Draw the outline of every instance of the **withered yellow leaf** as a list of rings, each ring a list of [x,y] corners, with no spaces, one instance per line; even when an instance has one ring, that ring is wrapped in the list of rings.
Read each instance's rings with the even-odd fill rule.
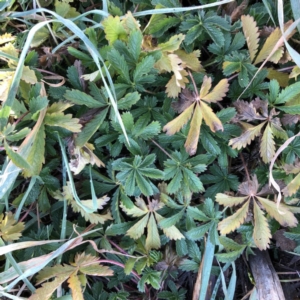
[[[200,50],[196,50],[190,53],[187,53],[183,50],[178,50],[174,52],[183,62],[187,67],[196,72],[204,72],[204,69],[200,62],[198,58],[200,57]]]
[[[261,250],[266,250],[269,246],[271,235],[267,220],[264,215],[264,214],[261,210],[255,200],[254,202],[253,200],[254,223],[253,237],[255,245]]]
[[[267,124],[263,134],[260,146],[260,153],[262,158],[265,163],[269,163],[274,156],[275,154],[275,144],[272,130],[269,124]]]
[[[159,249],[161,245],[160,238],[157,226],[153,213],[151,213],[147,227],[147,236],[146,240],[145,247],[147,250],[154,249]]]
[[[170,61],[171,67],[172,70],[175,76],[176,80],[176,81],[177,86],[181,86],[180,85],[178,81],[182,79],[182,74],[179,72],[183,70],[182,61],[177,55],[173,54],[169,54],[168,56]]]
[[[282,190],[282,191],[285,196],[290,196],[296,193],[300,186],[300,173]]]
[[[6,33],[2,35],[0,35],[0,44],[4,44],[12,41],[16,39],[16,38],[14,35],[13,37],[11,33]]]
[[[200,99],[204,99],[204,97],[208,94],[210,89],[211,89],[211,85],[212,81],[211,77],[207,77],[206,74],[203,79],[202,85],[199,93],[199,97]]]
[[[81,283],[76,273],[74,272],[69,278],[67,282],[68,282],[69,288],[71,289],[72,293],[72,298],[78,300],[84,300],[83,294],[82,292]]]
[[[241,17],[243,30],[247,43],[250,55],[251,61],[253,61],[257,52],[259,41],[259,36],[257,24],[253,17],[249,15],[247,15]]]
[[[127,235],[134,239],[137,239],[141,237],[144,232],[144,230],[148,222],[149,217],[149,213],[148,212],[145,216],[129,229],[126,234]]]
[[[265,60],[273,50],[279,39],[281,38],[282,34],[280,29],[276,28],[270,35],[266,40],[262,48],[256,58],[254,64],[257,64]],[[278,63],[283,54],[283,48],[284,47],[280,46],[271,57],[270,60],[271,61],[275,63]],[[282,44],[283,46],[283,42],[282,40]]]
[[[38,81],[34,71],[29,68],[28,66],[24,66],[23,68],[22,75],[21,79],[30,84],[36,84],[37,82]]]
[[[187,152],[191,155],[194,155],[196,152],[199,138],[200,134],[200,129],[202,122],[202,118],[203,118],[202,114],[201,109],[198,103],[196,103],[196,104],[192,120],[190,125],[190,129],[185,143],[185,148]]]
[[[285,87],[284,88],[288,86],[289,78],[290,78],[288,73],[280,72],[274,69],[270,68],[268,68],[268,73],[267,78],[271,80],[274,79],[276,79],[281,87]]]
[[[223,132],[223,126],[221,121],[220,120],[213,111],[205,102],[201,101],[199,102],[202,104],[200,104],[202,112],[203,118],[204,119],[206,124],[210,127],[211,131],[216,132],[214,131],[222,130]]]
[[[220,204],[226,206],[232,207],[233,206],[238,205],[244,202],[248,197],[249,196],[243,197],[235,197],[227,195],[222,193],[218,193],[216,196],[216,201]]]
[[[177,117],[173,120],[168,123],[163,127],[163,132],[164,130],[167,134],[168,135],[172,135],[179,131],[190,119],[193,113],[194,109],[195,103],[194,103],[191,105],[183,112]]]
[[[169,55],[165,52],[163,52],[161,57],[154,65],[155,68],[159,70],[160,73],[166,71],[166,72],[170,72],[172,71],[172,67]]]
[[[250,144],[253,139],[259,135],[261,130],[265,124],[266,122],[266,121],[254,127],[252,127],[246,130],[241,136],[231,139],[230,138],[229,145],[230,147],[231,145],[233,149],[239,149],[244,148],[248,145],[246,144]]]
[[[218,225],[218,230],[220,231],[221,235],[224,235],[229,233],[233,231],[238,228],[241,224],[243,224],[247,215],[249,207],[249,202],[248,200],[245,204],[232,215],[221,221]]]
[[[289,76],[289,78],[296,78],[296,81],[298,76],[299,76],[300,72],[300,67],[296,66],[292,69],[292,71]]]
[[[206,95],[201,97],[201,95],[200,94],[200,99],[208,102],[212,102],[214,103],[223,99],[228,91],[229,87],[228,80],[226,79],[224,79],[220,81],[219,82],[213,89],[210,93]]]
[[[297,226],[298,222],[296,218],[293,213],[289,211],[286,207],[280,204],[278,208],[277,205],[275,202],[257,196],[256,198],[258,199],[262,206],[263,206],[270,216],[277,220],[282,226],[287,227],[293,227]]]

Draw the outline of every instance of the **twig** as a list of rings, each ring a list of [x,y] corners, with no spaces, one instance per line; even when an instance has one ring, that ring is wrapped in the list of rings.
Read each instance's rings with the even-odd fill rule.
[[[240,155],[244,168],[247,178],[247,179],[250,183],[250,178],[246,163],[245,162],[244,158],[241,152],[240,151]]]
[[[156,142],[152,139],[150,139],[159,149],[167,155],[170,159],[174,160],[171,155]]]

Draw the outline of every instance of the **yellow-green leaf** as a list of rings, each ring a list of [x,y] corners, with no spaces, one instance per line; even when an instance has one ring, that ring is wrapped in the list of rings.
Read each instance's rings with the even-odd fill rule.
[[[185,35],[181,34],[177,34],[179,35],[173,35],[167,42],[159,44],[158,47],[162,51],[170,52],[174,52],[174,51],[179,49],[180,44],[181,44],[185,37]]]
[[[244,202],[247,198],[248,197],[235,197],[227,195],[222,193],[218,193],[216,196],[216,201],[220,204],[226,206],[232,207],[233,206],[238,205]]]
[[[222,130],[223,132],[223,126],[221,121],[220,120],[213,111],[205,102],[201,101],[201,109],[204,121],[210,127],[211,131],[216,132],[214,131]]]
[[[167,135],[172,135],[179,131],[190,119],[193,113],[195,104],[194,103],[191,105],[185,110],[177,117],[173,120],[168,123],[163,127],[163,131],[165,131]]]
[[[278,205],[274,202],[257,196],[258,197],[256,197],[268,213],[270,215],[279,222],[282,226],[287,227],[294,227],[296,226],[298,222],[296,218],[293,213],[289,211],[286,207],[280,204],[279,203],[279,207],[276,206]]]
[[[45,142],[45,131],[44,124],[41,124],[41,125],[39,129],[36,133],[35,137],[32,143],[29,154],[28,154],[27,159],[28,163],[31,165],[31,169],[30,173],[26,168],[23,172],[24,176],[27,177],[31,176],[32,174],[37,175],[39,174],[42,168],[42,166],[44,162]]]
[[[32,84],[36,84],[38,81],[34,71],[29,68],[28,66],[24,66],[22,71],[22,75],[21,79],[25,81],[27,83]]]
[[[253,61],[257,52],[259,41],[259,34],[257,24],[253,17],[249,15],[245,16],[242,16],[241,18],[244,35],[246,39],[250,55],[251,61]]]
[[[269,124],[267,124],[263,134],[260,146],[260,153],[262,158],[265,163],[269,163],[274,156],[275,154],[275,143],[273,137],[273,133],[271,128]]]
[[[69,274],[65,274],[57,277],[52,281],[47,282],[42,285],[42,287],[37,289],[33,295],[29,297],[29,300],[46,300],[50,299],[52,295],[55,291],[69,276]]]
[[[300,186],[300,173],[282,190],[282,191],[285,196],[291,196],[297,192]]]
[[[287,87],[289,82],[289,78],[290,78],[288,73],[278,71],[274,69],[270,68],[268,68],[268,73],[267,78],[271,80],[274,79],[276,79],[281,87]]]
[[[200,134],[200,130],[203,116],[202,115],[201,109],[198,103],[196,103],[196,104],[192,120],[190,125],[190,129],[184,146],[186,150],[190,155],[194,155],[196,152]]]
[[[6,33],[0,36],[0,45],[3,44],[5,44],[12,41],[16,39],[16,38],[14,35],[13,37],[11,33]]]
[[[42,27],[35,33],[30,45],[32,48],[37,47],[39,46],[49,38],[50,34],[48,29],[46,28],[48,27]]]
[[[208,102],[212,102],[214,103],[223,99],[228,91],[229,87],[229,84],[227,79],[222,79],[214,88],[210,93],[202,97],[199,98],[202,100],[204,100]]]
[[[248,200],[245,204],[232,215],[221,221],[218,225],[218,230],[220,231],[221,235],[226,235],[226,234],[231,232],[238,228],[242,224],[243,224],[247,215],[249,207],[249,202]]]
[[[185,239],[185,238],[181,232],[180,232],[176,226],[173,225],[167,228],[162,228],[162,229],[164,233],[169,239],[174,240]],[[165,219],[165,218],[160,215],[159,214],[155,212],[155,217],[158,223]]]
[[[12,241],[17,240],[22,236],[21,232],[23,231],[25,227],[23,222],[19,222],[15,220],[13,215],[11,212],[7,212],[5,216],[2,213],[0,216],[0,237],[4,239],[6,241]]]
[[[149,217],[149,213],[148,213],[132,227],[128,230],[126,235],[130,236],[131,238],[136,239],[140,238],[144,232],[146,226],[148,222]]]
[[[250,128],[245,131],[241,136],[231,139],[230,138],[229,145],[234,149],[239,149],[244,148],[248,145],[246,144],[250,144],[253,139],[259,135],[262,128],[265,125],[266,121],[256,126]]]
[[[110,15],[102,22],[102,24],[104,27],[105,36],[111,46],[116,40],[125,40],[127,39],[127,35],[126,31],[121,23],[119,15],[114,17]]]
[[[269,246],[271,236],[272,237],[268,224],[267,220],[264,215],[264,214],[261,210],[255,200],[254,202],[253,200],[254,223],[253,237],[255,245],[261,250],[266,250]]]
[[[78,118],[72,118],[74,117],[70,114],[65,115],[64,113],[60,112],[56,112],[51,114],[47,113],[44,120],[45,124],[49,126],[58,126],[66,129],[72,132],[80,132],[81,130],[82,125],[78,123],[80,122]]]
[[[147,250],[154,249],[159,249],[161,245],[160,241],[160,237],[159,235],[157,226],[153,213],[151,213],[147,227],[147,235],[145,247]]]
[[[72,298],[78,300],[84,300],[83,294],[82,292],[81,283],[77,275],[77,273],[74,273],[69,277],[68,282],[69,287],[71,290],[72,294]]]

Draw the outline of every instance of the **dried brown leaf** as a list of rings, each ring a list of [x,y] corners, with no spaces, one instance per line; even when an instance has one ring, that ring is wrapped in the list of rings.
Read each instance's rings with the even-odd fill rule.
[[[172,107],[176,112],[181,113],[189,107],[192,103],[196,101],[196,94],[188,89],[183,89],[179,96],[178,101],[172,103]]]
[[[245,10],[248,6],[248,2],[250,1],[246,0],[243,0],[240,5],[235,8],[232,12],[230,16],[232,21],[233,22],[234,22],[240,19],[240,18],[243,14]]]
[[[238,186],[238,191],[243,195],[252,197],[256,195],[258,191],[259,184],[258,183],[257,176],[255,175],[253,175],[251,180],[250,181],[248,180],[240,184],[239,188]]]

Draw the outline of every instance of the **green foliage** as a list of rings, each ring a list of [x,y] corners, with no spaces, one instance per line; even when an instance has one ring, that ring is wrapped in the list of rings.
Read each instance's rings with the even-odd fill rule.
[[[186,299],[193,293],[194,298],[233,299],[236,279],[235,261],[242,256],[247,258],[254,253],[252,249],[276,248],[271,236],[282,227],[287,227],[284,236],[299,244],[299,210],[300,164],[299,123],[300,107],[299,56],[291,46],[297,47],[296,24],[292,22],[294,14],[289,6],[282,11],[286,25],[273,19],[281,9],[273,0],[260,2],[237,1],[222,5],[217,1],[201,1],[200,7],[192,0],[190,7],[178,0],[80,1],[40,1],[38,9],[29,1],[0,5],[5,18],[1,18],[0,53],[0,238],[2,265],[0,298],[63,299],[111,300],[116,299]],[[218,275],[224,286],[213,294],[207,294],[211,274]],[[276,191],[267,185],[269,178]],[[199,286],[199,291],[192,291],[191,286]],[[288,33],[283,40],[281,29]],[[224,272],[231,265],[232,272]],[[20,282],[26,286],[20,290]]]

